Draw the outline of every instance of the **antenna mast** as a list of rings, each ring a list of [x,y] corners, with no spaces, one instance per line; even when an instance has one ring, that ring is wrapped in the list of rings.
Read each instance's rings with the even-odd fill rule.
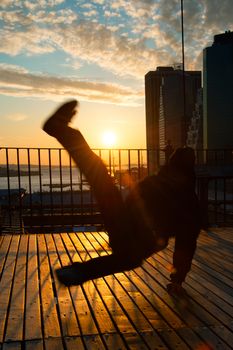
[[[185,80],[185,64],[184,45],[184,27],[183,8],[183,0],[181,0],[180,6],[181,8],[181,25],[182,43],[182,70],[183,88],[183,125],[184,131],[183,129],[184,134],[183,136],[183,140],[185,143],[186,145],[186,137],[187,129],[186,110],[186,105]]]

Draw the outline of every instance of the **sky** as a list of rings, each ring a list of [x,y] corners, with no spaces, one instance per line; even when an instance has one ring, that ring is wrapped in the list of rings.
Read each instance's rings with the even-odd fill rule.
[[[0,0],[0,35],[1,39],[0,52],[0,118],[1,122],[0,147],[58,147],[59,143],[41,130],[41,126],[46,117],[50,115],[59,104],[70,99],[78,99],[80,103],[79,112],[72,125],[81,130],[92,148],[103,148],[108,146],[105,132],[111,132],[115,137],[109,140],[115,148],[146,148],[144,78],[148,71],[155,70],[157,66],[165,66],[181,62],[181,37],[180,0],[94,0],[90,1],[78,0],[74,1],[68,0]],[[233,11],[232,0],[184,0],[185,69],[202,70],[202,50],[212,44],[214,35],[229,30],[233,30]]]

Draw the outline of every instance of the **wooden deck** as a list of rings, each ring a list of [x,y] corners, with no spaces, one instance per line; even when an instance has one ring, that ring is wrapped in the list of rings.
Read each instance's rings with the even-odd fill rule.
[[[202,232],[191,271],[185,285],[189,297],[178,299],[170,296],[166,291],[171,264],[173,241],[167,249],[147,260],[142,267],[126,273],[122,273],[92,281],[78,287],[63,288],[54,277],[54,269],[71,261],[78,261],[108,253],[107,233],[101,232],[25,235],[5,235],[0,238],[0,349],[50,350],[54,349],[81,350],[112,349],[193,349],[198,350],[233,349],[233,229],[225,228]]]

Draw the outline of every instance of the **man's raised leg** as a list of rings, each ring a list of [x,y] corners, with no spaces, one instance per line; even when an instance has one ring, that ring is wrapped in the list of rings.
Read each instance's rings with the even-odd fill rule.
[[[70,127],[69,124],[76,112],[77,101],[73,100],[66,103],[59,107],[48,119],[43,126],[43,130],[50,135],[56,138],[68,152],[80,170],[84,175],[91,186],[104,220],[105,226],[109,234],[109,242],[111,247],[116,251],[122,248],[122,240],[124,236],[124,223],[126,215],[122,198],[118,189],[114,184],[103,162],[90,148],[80,131]]]

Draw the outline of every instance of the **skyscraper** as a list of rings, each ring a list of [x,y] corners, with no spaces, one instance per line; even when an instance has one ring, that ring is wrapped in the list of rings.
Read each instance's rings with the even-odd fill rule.
[[[170,67],[157,67],[156,71],[151,71],[146,74],[145,79],[146,118],[147,149],[152,150],[149,154],[149,164],[153,171],[157,168],[157,163],[161,161],[163,153],[156,154],[152,151],[156,149],[163,149],[167,140],[170,140],[173,147],[179,147],[185,145],[187,140],[187,134],[191,120],[195,107],[198,91],[201,87],[201,71],[185,71],[183,75],[183,70]]]
[[[203,54],[203,95],[204,140],[204,147],[210,149],[229,148],[233,148],[233,32],[228,31],[214,36],[214,41],[211,47],[205,48]]]

